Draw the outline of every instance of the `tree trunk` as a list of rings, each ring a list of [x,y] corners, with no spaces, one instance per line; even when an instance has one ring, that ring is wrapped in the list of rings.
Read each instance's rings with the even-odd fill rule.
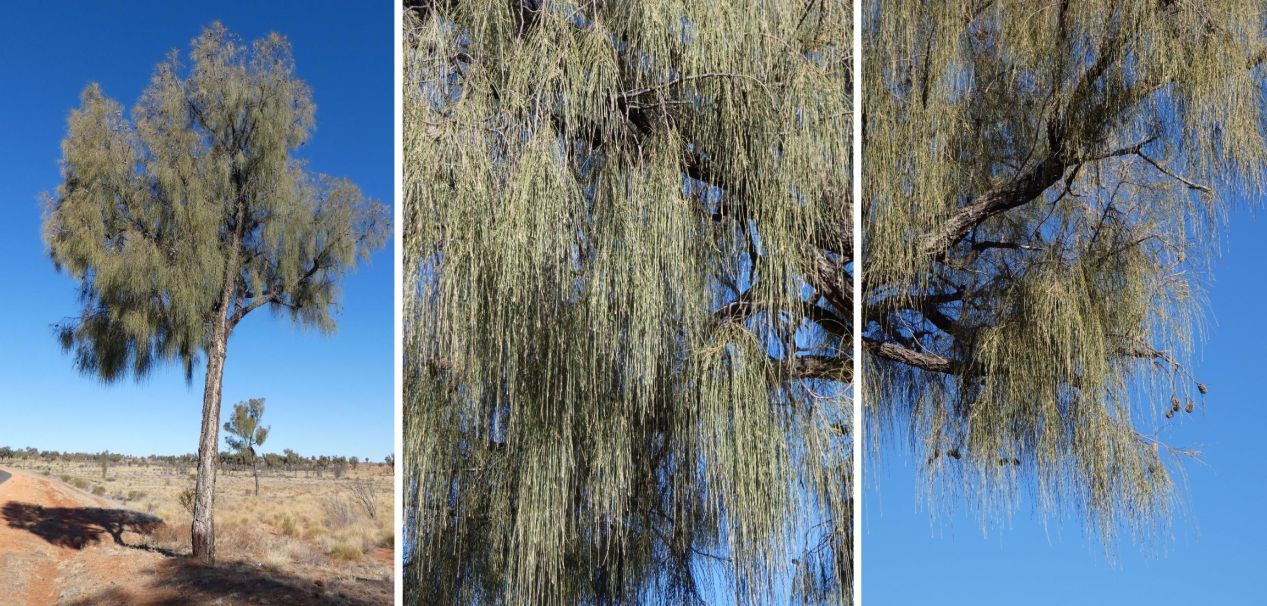
[[[208,356],[203,405],[201,431],[199,443],[195,501],[191,528],[193,557],[198,560],[211,563],[215,558],[213,510],[214,506],[216,473],[218,461],[218,438],[224,362],[227,354],[227,340],[232,329],[228,316],[232,308],[239,278],[238,265],[245,218],[245,200],[239,195],[235,209],[233,237],[227,252],[224,281],[219,304],[213,311],[213,331]],[[237,190],[241,192],[242,184],[236,173],[233,180]]]
[[[214,509],[218,435],[224,360],[226,356],[227,337],[223,326],[217,326],[215,337],[209,351],[203,401],[201,433],[199,443],[196,488],[192,527],[192,545],[194,558],[208,562],[214,561],[215,557],[213,509]]]
[[[260,491],[259,487],[258,470],[258,464],[257,460],[253,457],[252,462],[253,473],[255,486],[255,496],[258,497]]]

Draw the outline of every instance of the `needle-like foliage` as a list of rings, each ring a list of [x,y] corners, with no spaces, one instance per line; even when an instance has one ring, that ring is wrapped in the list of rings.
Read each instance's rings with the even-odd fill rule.
[[[414,2],[406,16],[404,75],[405,207],[405,441],[409,562],[406,594],[411,603],[540,604],[846,602],[850,580],[849,335],[849,142],[848,2],[832,0],[695,3],[667,1],[575,2]]]
[[[864,340],[868,417],[877,437],[907,436],[926,471],[933,498],[959,495],[986,514],[1010,511],[1024,494],[1033,497],[1040,512],[1079,519],[1109,547],[1123,529],[1140,538],[1153,537],[1173,515],[1177,465],[1160,436],[1167,419],[1192,409],[1205,391],[1184,366],[1199,328],[1199,283],[1230,187],[1257,194],[1266,156],[1263,113],[1267,15],[1261,3],[1209,0],[1117,2],[1096,0],[927,2],[926,0],[864,1]]]
[[[161,362],[179,360],[190,378],[201,354],[206,353],[202,435],[199,444],[198,494],[193,529],[195,556],[214,558],[212,515],[222,373],[229,335],[246,315],[264,306],[288,316],[294,324],[332,332],[341,276],[386,240],[389,209],[367,198],[350,181],[311,174],[291,153],[309,137],[315,111],[307,85],[295,77],[289,43],[276,33],[247,46],[217,23],[193,40],[190,66],[182,66],[175,51],[159,66],[129,117],[94,83],[83,92],[81,106],[70,114],[68,133],[62,145],[62,183],[47,201],[44,234],[53,262],[80,283],[81,315],[58,326],[59,337],[80,370],[109,382],[129,375],[144,376]]]

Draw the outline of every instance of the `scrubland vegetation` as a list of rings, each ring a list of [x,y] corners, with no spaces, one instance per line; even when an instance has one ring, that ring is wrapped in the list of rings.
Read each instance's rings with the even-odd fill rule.
[[[349,460],[325,458],[302,459],[296,465],[260,466],[260,496],[255,496],[251,468],[226,461],[218,474],[216,527],[221,558],[299,576],[321,576],[336,569],[341,575],[365,581],[391,581],[394,542],[392,467],[382,463],[360,463],[353,466]],[[0,463],[58,480],[84,491],[116,502],[118,507],[154,515],[164,520],[153,533],[135,539],[145,546],[174,556],[191,554],[190,533],[195,475],[192,457],[133,458],[114,455],[90,455],[13,452]],[[338,460],[338,465],[317,463]],[[102,458],[108,461],[103,475]]]

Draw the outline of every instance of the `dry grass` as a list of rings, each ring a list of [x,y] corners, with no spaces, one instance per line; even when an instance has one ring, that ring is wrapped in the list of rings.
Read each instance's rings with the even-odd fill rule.
[[[262,472],[260,477],[261,495],[255,498],[250,471],[222,472],[218,475],[216,504],[217,556],[299,576],[327,576],[333,570],[344,576],[369,579],[391,578],[394,537],[391,515],[392,507],[393,480],[389,470],[379,465],[363,465],[336,480],[328,473],[321,477],[302,472]],[[111,467],[108,477],[102,480],[99,466],[88,463],[52,462],[40,464],[27,463],[26,468],[118,502],[120,507],[156,515],[166,522],[144,540],[149,546],[181,554],[189,554],[191,515],[181,496],[190,493],[195,480],[192,469],[122,465]]]

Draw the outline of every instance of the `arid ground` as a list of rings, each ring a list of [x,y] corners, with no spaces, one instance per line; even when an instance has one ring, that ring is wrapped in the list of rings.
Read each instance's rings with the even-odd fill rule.
[[[311,476],[304,472],[272,472],[261,476],[261,495],[255,498],[250,472],[220,473],[217,488],[217,564],[207,567],[188,558],[190,517],[179,496],[194,484],[189,468],[129,465],[110,466],[103,480],[99,464],[26,460],[0,463],[0,470],[12,475],[0,484],[0,593],[5,604],[123,605],[236,604],[333,604],[364,605],[392,603],[392,476],[386,466],[362,466],[340,478]]]

